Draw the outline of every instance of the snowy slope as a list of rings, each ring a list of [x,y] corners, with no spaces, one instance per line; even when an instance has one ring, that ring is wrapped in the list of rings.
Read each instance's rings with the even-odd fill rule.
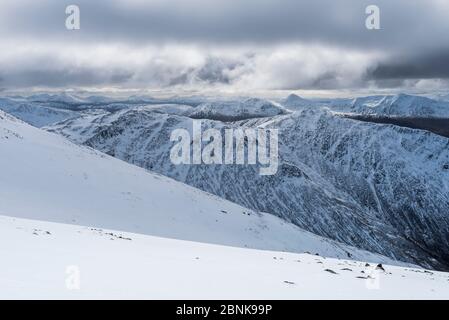
[[[13,218],[0,216],[0,250],[2,257],[0,268],[0,299],[449,299],[449,274],[405,267],[383,265],[384,271],[376,269],[376,264],[344,260],[335,260],[314,255],[252,250],[168,239],[110,230]]]
[[[133,164],[155,171],[250,208],[274,214],[316,234],[394,258],[440,269],[449,269],[449,183],[449,152],[447,139],[424,131],[363,122],[337,117],[325,107],[313,107],[289,114],[272,117],[249,119],[237,122],[203,121],[204,128],[254,128],[258,126],[280,129],[280,166],[276,175],[268,177],[259,177],[256,167],[248,166],[172,165],[169,159],[171,143],[168,138],[175,128],[192,128],[192,119],[184,116],[158,113],[134,108],[89,119],[83,117],[63,122],[49,129]]]
[[[64,138],[35,128],[0,112],[0,184],[0,214],[17,217],[106,228],[158,236],[235,246],[285,251],[318,253],[331,257],[351,257],[368,260],[392,262],[392,260],[330,241],[307,232],[274,216],[253,211],[162,176],[147,171],[88,148],[75,145]]]
[[[56,123],[68,119],[79,116],[76,112],[68,110],[59,109],[41,105],[38,103],[31,103],[19,98],[14,99],[12,98],[0,98],[0,109],[36,127],[41,127]]]

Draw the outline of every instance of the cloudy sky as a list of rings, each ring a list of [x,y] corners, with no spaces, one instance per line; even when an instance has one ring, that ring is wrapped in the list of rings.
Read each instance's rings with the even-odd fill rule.
[[[55,0],[0,0],[0,90],[70,89],[141,90],[214,92],[305,91],[316,92],[323,91],[344,92],[387,90],[418,91],[445,90],[449,88],[449,0],[178,0],[79,0],[75,1]],[[67,30],[65,7],[71,4],[79,5],[81,13],[81,30]],[[380,8],[380,30],[368,30],[365,26],[366,15],[365,8],[373,3]]]

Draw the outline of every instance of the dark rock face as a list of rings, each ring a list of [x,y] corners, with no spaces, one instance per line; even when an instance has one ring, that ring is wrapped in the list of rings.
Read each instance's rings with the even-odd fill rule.
[[[426,130],[433,133],[449,138],[449,118],[435,118],[415,117],[381,116],[377,116],[357,114],[345,114],[344,117],[361,121],[376,123],[381,124],[391,124],[399,126],[408,128]]]

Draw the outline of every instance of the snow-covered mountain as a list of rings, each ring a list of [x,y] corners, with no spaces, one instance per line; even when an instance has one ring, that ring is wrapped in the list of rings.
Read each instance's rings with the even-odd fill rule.
[[[76,112],[69,110],[60,109],[42,105],[38,103],[29,102],[22,98],[16,97],[18,98],[0,98],[0,109],[36,127],[42,127],[48,125],[78,116]]]
[[[225,121],[235,121],[255,118],[270,117],[287,113],[286,109],[267,100],[253,98],[238,101],[208,102],[191,109],[191,111],[185,114],[190,117],[196,119],[205,119]]]
[[[147,171],[83,146],[75,145],[64,138],[33,127],[0,111],[0,169],[0,214],[14,217],[80,225],[96,228],[105,228],[157,236],[225,245],[269,250],[318,253],[323,256],[343,258],[351,257],[366,261],[395,263],[390,259],[328,240],[305,231],[272,215],[251,210],[165,177]],[[5,238],[1,242],[9,242]]]
[[[378,268],[376,264],[346,260],[336,260],[314,255],[244,249],[169,239],[111,230],[22,219],[0,216],[0,250],[2,257],[0,268],[0,299],[445,299],[449,298],[448,274],[407,267],[383,266]]]
[[[396,95],[362,97],[352,100],[351,103],[336,105],[344,111],[367,115],[388,116],[415,117],[424,117],[449,118],[449,102],[443,101],[438,101],[427,97],[402,94]]]
[[[317,106],[318,102],[303,98],[295,94],[290,94],[286,99],[282,100],[282,105],[288,109],[292,110],[296,110],[299,108]]]
[[[31,102],[45,102],[43,103],[51,102],[55,102],[71,104],[80,104],[85,103],[88,101],[76,95],[64,92],[63,93],[53,94],[42,93],[30,95],[31,96],[26,97],[27,100]]]
[[[277,175],[263,177],[258,175],[258,170],[255,166],[217,165],[174,166],[169,159],[171,144],[169,139],[171,131],[178,128],[191,129],[193,120],[186,115],[156,112],[135,108],[88,117],[67,120],[47,129],[126,161],[157,172],[250,208],[274,214],[316,234],[393,258],[441,269],[449,269],[449,166],[449,139],[424,131],[346,119],[337,116],[327,107],[318,106],[289,114],[231,122],[203,120],[204,128],[247,128],[264,127],[280,129],[280,166]]]

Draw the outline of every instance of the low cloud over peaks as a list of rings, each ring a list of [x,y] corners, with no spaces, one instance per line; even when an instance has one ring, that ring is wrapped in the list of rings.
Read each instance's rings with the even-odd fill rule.
[[[0,86],[7,88],[52,87],[81,87],[190,88],[200,90],[207,88],[224,87],[230,90],[315,89],[346,89],[412,86],[445,82],[449,75],[448,65],[449,21],[446,16],[449,9],[449,2],[440,0],[418,1],[399,0],[395,1],[381,0],[375,2],[380,7],[381,30],[366,30],[365,25],[365,8],[371,1],[344,1],[251,0],[246,1],[228,0],[151,0],[121,0],[77,1],[81,14],[81,30],[68,31],[65,27],[65,8],[70,2],[57,0],[18,0],[0,3]]]

